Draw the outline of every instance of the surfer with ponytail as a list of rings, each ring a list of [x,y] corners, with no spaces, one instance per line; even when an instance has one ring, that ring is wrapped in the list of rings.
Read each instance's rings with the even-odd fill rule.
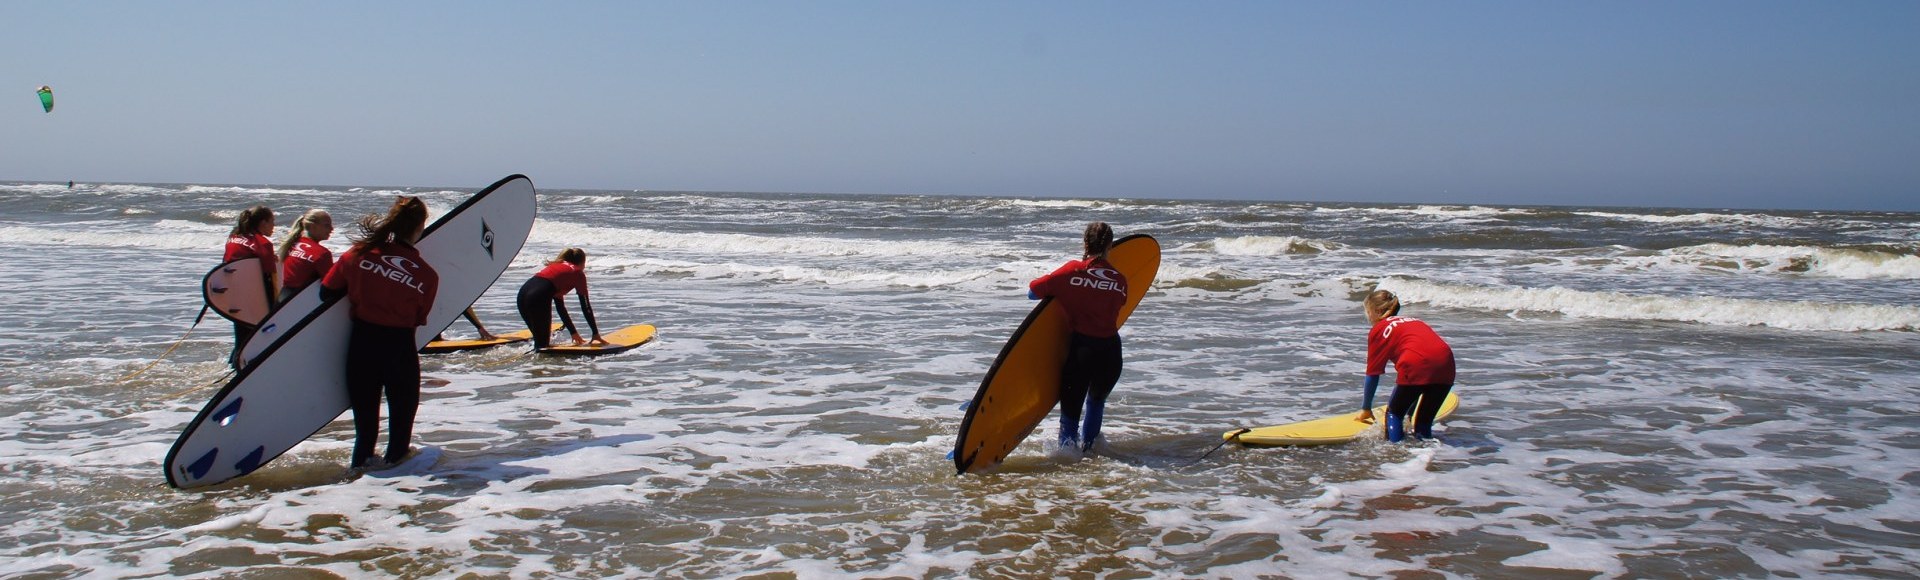
[[[522,285],[516,299],[518,309],[531,334],[535,352],[547,349],[551,340],[553,311],[557,310],[563,325],[570,334],[574,345],[591,344],[596,346],[608,344],[599,331],[591,305],[585,271],[586,253],[582,248],[573,247],[565,249]],[[564,295],[577,290],[582,311],[591,330],[591,341],[584,340],[568,314],[564,302]]]
[[[1072,330],[1067,357],[1060,374],[1059,401],[1061,416],[1060,448],[1082,451],[1091,450],[1099,434],[1106,400],[1120,377],[1122,368],[1122,345],[1118,330],[1119,312],[1128,301],[1127,278],[1108,261],[1107,255],[1115,240],[1112,228],[1104,222],[1093,222],[1086,227],[1083,237],[1083,259],[1068,262],[1052,272],[1030,283],[1030,299],[1055,298],[1064,306]]]
[[[427,207],[418,197],[399,197],[384,215],[369,215],[358,221],[361,233],[322,280],[323,299],[344,295],[350,303],[352,326],[346,360],[346,383],[357,435],[350,465],[356,469],[377,468],[404,460],[410,449],[411,432],[420,397],[420,368],[415,330],[426,323],[438,291],[439,276],[414,247],[427,223]],[[379,406],[384,392],[390,416],[388,443],[384,456],[376,459],[373,454],[379,430]]]
[[[264,205],[257,205],[244,210],[240,213],[225,245],[222,263],[251,258],[260,260],[266,299],[271,310],[277,296],[280,263],[270,239],[274,226],[274,216],[272,211]],[[234,324],[235,332],[234,348],[229,358],[230,365],[236,369],[240,367],[240,355],[245,342],[257,331],[257,326],[235,320]]]
[[[1405,437],[1405,420],[1411,410],[1413,417],[1413,436],[1422,439],[1432,439],[1431,427],[1443,402],[1447,397],[1455,381],[1455,359],[1450,346],[1426,323],[1414,318],[1399,316],[1401,306],[1398,297],[1386,290],[1375,290],[1363,301],[1363,310],[1372,326],[1369,333],[1362,410],[1356,420],[1373,423],[1372,407],[1379,380],[1389,362],[1393,364],[1396,375],[1396,384],[1386,408],[1386,438],[1396,443]]]
[[[278,302],[285,303],[302,290],[325,275],[332,268],[333,258],[331,251],[319,243],[329,239],[334,228],[332,218],[327,211],[315,208],[304,213],[291,225],[287,237],[275,248],[283,265],[282,274],[283,285]]]

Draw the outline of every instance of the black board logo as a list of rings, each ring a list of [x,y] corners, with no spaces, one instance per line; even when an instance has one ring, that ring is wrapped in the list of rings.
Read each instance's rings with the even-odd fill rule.
[[[494,233],[483,218],[481,225],[482,227],[481,243],[483,247],[488,255],[490,260],[494,258]]]

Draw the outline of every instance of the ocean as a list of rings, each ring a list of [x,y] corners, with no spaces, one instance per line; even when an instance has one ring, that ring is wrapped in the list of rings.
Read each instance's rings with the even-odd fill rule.
[[[604,328],[657,324],[658,341],[622,355],[583,359],[534,358],[513,347],[422,358],[427,379],[414,437],[426,465],[357,477],[346,470],[353,429],[344,417],[255,474],[209,490],[169,489],[159,467],[170,445],[225,379],[231,325],[212,316],[194,327],[200,278],[215,265],[237,212],[257,202],[274,208],[281,229],[312,206],[334,213],[340,253],[353,218],[382,209],[398,194],[423,195],[438,216],[496,176],[462,188],[0,183],[0,417],[0,577],[336,577],[585,578],[612,577],[1297,577],[1914,577],[1920,559],[1920,214],[1854,212],[540,190],[540,219],[516,264],[474,307],[491,331],[517,329],[513,292],[539,265],[570,245],[585,248],[595,311]],[[1166,251],[1158,279],[1125,328],[1125,372],[1109,403],[1102,445],[1085,457],[1050,447],[1058,425],[1052,417],[994,474],[958,477],[948,458],[967,402],[1007,337],[1031,308],[1024,284],[1077,255],[1081,228],[1094,219],[1158,238]],[[1367,326],[1358,299],[1373,288],[1390,289],[1452,344],[1459,361],[1460,410],[1437,427],[1438,442],[1388,444],[1375,433],[1351,444],[1308,448],[1214,448],[1225,431],[1358,411]]]

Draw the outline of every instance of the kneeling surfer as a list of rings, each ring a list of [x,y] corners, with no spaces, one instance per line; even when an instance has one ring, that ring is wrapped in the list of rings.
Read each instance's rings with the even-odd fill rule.
[[[1396,373],[1396,384],[1386,408],[1386,438],[1397,443],[1405,437],[1404,423],[1409,411],[1413,411],[1413,436],[1423,439],[1433,438],[1431,427],[1455,380],[1455,360],[1450,346],[1426,323],[1417,319],[1399,316],[1400,304],[1394,293],[1377,289],[1365,299],[1363,309],[1372,326],[1368,336],[1367,362],[1362,411],[1356,419],[1370,424],[1374,419],[1371,409],[1378,384],[1388,362],[1392,362]]]
[[[1122,369],[1122,343],[1118,331],[1118,317],[1128,298],[1126,277],[1108,261],[1107,255],[1114,241],[1112,228],[1104,222],[1092,222],[1083,233],[1083,259],[1068,262],[1052,272],[1030,283],[1030,299],[1051,297],[1063,304],[1072,330],[1067,358],[1061,370],[1059,396],[1061,419],[1060,446],[1064,449],[1090,450],[1098,437],[1106,400],[1119,379]],[[1084,402],[1085,422],[1081,422]]]

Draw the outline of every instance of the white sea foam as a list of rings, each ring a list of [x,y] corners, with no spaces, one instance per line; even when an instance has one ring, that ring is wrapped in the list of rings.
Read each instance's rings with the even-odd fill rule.
[[[1865,249],[1767,245],[1735,245],[1712,243],[1676,248],[1662,252],[1660,258],[1689,266],[1720,270],[1773,272],[1800,272],[1808,275],[1848,279],[1885,279],[1908,280],[1920,279],[1920,257],[1911,252],[1897,253]]]
[[[1347,245],[1332,241],[1312,239],[1295,236],[1241,236],[1229,238],[1216,238],[1207,244],[1218,254],[1232,256],[1266,256],[1310,254],[1346,249]]]
[[[1850,331],[1920,330],[1920,307],[1909,306],[1756,300],[1709,297],[1681,297],[1570,290],[1565,288],[1517,288],[1438,283],[1417,279],[1395,277],[1380,280],[1379,288],[1392,291],[1406,302],[1421,302],[1449,307],[1504,312],[1551,312],[1575,318],[1690,322],[1729,326],[1766,326],[1793,330]]]

